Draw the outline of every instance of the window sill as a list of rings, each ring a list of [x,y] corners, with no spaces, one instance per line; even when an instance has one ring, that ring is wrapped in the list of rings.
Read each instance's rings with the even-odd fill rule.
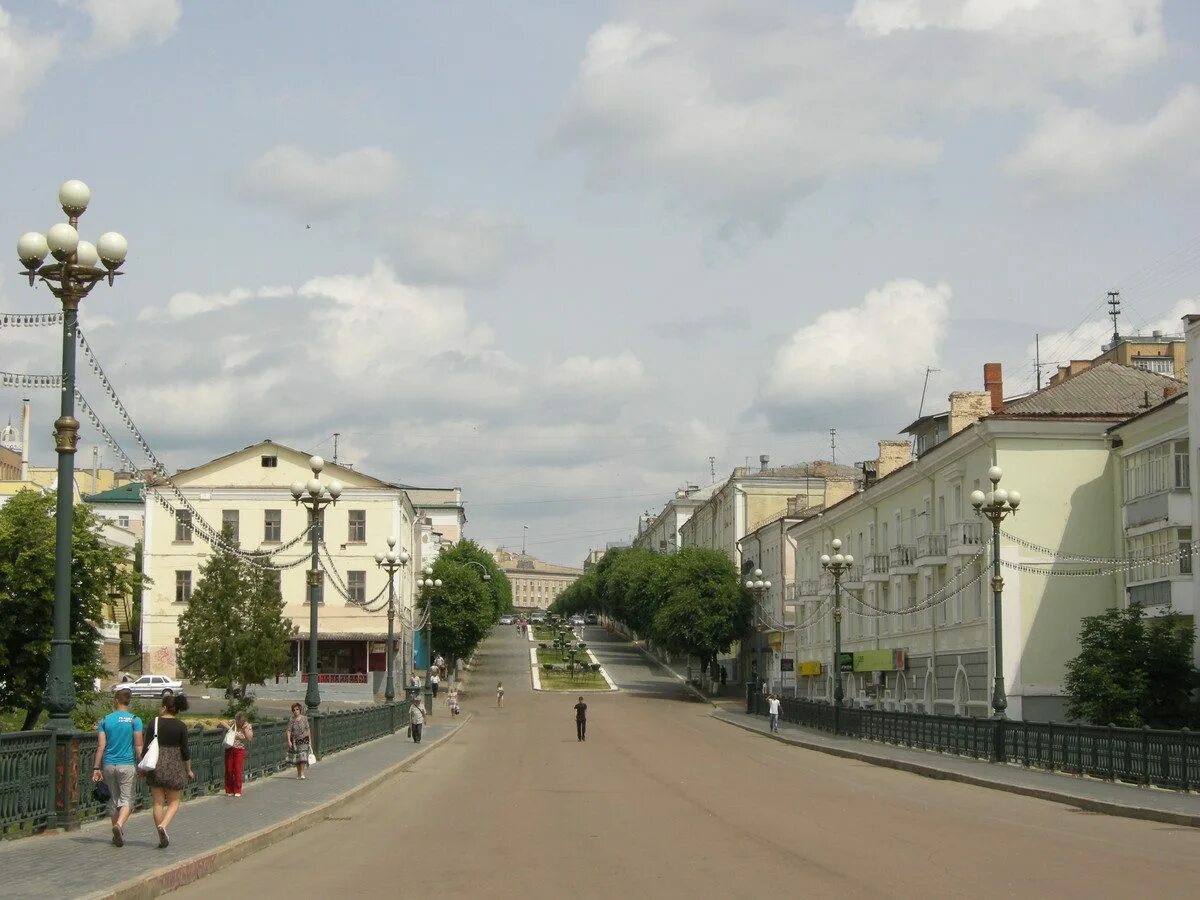
[[[192,546],[196,543],[191,540],[172,540],[172,546]]]
[[[265,540],[262,542],[262,546],[274,545],[278,545],[282,544],[282,540]]]

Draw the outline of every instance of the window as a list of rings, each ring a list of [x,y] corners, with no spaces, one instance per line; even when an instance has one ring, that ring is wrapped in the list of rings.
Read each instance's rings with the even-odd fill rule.
[[[366,571],[347,571],[347,586],[350,600],[357,603],[363,603],[366,599]]]
[[[1126,555],[1131,561],[1143,558],[1168,556],[1184,540],[1177,536],[1177,532],[1186,533],[1189,544],[1191,530],[1167,528],[1147,534],[1126,538]],[[1127,582],[1139,582],[1166,579],[1175,574],[1178,568],[1176,563],[1161,560],[1156,562],[1147,562],[1134,566],[1128,571]]]
[[[262,468],[273,468],[277,467],[277,457],[273,455],[263,455],[260,460]]]
[[[271,569],[266,571],[265,575],[274,585],[277,590],[282,594],[282,570],[278,569]]]
[[[1170,375],[1173,375],[1173,362],[1171,357],[1135,357],[1133,359],[1133,367],[1152,372]]]
[[[1174,441],[1174,485],[1176,489],[1186,490],[1190,488],[1189,444],[1187,440]]]
[[[118,526],[124,528],[128,528],[130,523],[130,518],[126,515],[118,516]]]
[[[239,511],[226,509],[222,511],[222,530],[229,540],[236,544],[239,542]]]
[[[1179,487],[1188,487],[1187,441],[1167,442],[1131,454],[1125,458],[1125,502]],[[1182,448],[1182,460],[1178,459]]]
[[[1177,528],[1178,549],[1180,554],[1179,563],[1179,574],[1184,575],[1192,575],[1192,555],[1193,549],[1191,545],[1192,539],[1192,528]]]
[[[271,510],[269,509],[264,511],[264,542],[281,542],[281,510]]]
[[[175,602],[189,602],[192,594],[192,572],[189,570],[177,570],[175,574]]]
[[[348,541],[354,543],[366,543],[366,510],[349,510]]]
[[[985,580],[983,576],[983,560],[977,560],[968,574],[975,583],[972,588],[973,611],[973,618],[977,620],[984,618],[984,590]]]
[[[186,542],[190,543],[192,540],[192,513],[188,510],[176,510],[175,519],[176,517],[175,538],[175,542]]]

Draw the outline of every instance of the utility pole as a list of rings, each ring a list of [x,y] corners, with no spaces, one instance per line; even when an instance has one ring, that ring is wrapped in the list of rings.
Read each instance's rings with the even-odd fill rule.
[[[529,525],[523,525],[522,544],[522,556],[526,556],[526,538]]]
[[[334,465],[338,465],[338,444],[340,433],[335,432],[333,435],[333,459],[332,461]]]
[[[710,465],[710,473],[711,483],[715,485],[715,461],[716,457],[710,455],[708,458]]]
[[[1040,356],[1040,335],[1035,333],[1035,362],[1036,388],[1039,392],[1042,387],[1041,377]]]
[[[831,458],[831,464],[836,464],[836,436],[837,432],[836,428],[830,428],[829,431],[830,436]]]
[[[1109,315],[1113,321],[1113,330],[1112,341],[1114,345],[1119,341],[1118,318],[1120,314],[1120,291],[1109,291],[1108,296]]]

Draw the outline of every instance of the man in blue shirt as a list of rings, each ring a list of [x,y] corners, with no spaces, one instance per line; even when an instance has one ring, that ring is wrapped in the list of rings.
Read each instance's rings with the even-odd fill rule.
[[[114,694],[114,710],[97,723],[98,740],[92,776],[93,782],[106,781],[110,792],[108,811],[112,820],[112,844],[117,847],[124,846],[123,829],[132,811],[133,791],[136,775],[135,761],[142,755],[142,721],[130,712],[131,691],[123,687]]]

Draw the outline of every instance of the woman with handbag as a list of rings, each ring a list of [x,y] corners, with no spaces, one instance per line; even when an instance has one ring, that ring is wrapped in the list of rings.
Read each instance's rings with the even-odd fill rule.
[[[159,716],[154,719],[147,731],[145,749],[138,767],[146,777],[152,793],[152,814],[158,834],[159,849],[169,846],[167,830],[179,809],[180,793],[194,777],[190,759],[187,726],[176,718],[177,713],[186,711],[188,704],[186,695],[168,695],[163,698]]]
[[[298,703],[294,703],[291,708],[292,718],[289,720],[286,733],[288,742],[288,763],[296,766],[299,779],[306,779],[305,770],[312,760],[310,729],[308,721],[302,712],[302,706]]]
[[[228,729],[224,738],[224,787],[226,796],[241,797],[244,758],[247,745],[253,741],[253,728],[246,720],[243,712],[238,712],[232,722],[220,722],[221,727]]]

